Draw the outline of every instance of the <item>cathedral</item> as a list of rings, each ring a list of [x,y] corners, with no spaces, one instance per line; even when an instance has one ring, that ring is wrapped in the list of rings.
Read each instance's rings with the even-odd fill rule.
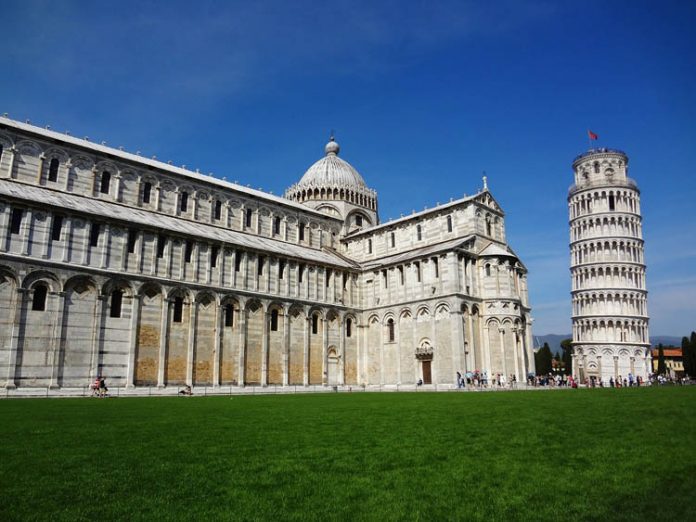
[[[384,223],[379,220],[377,194],[342,156],[339,145],[332,137],[320,158],[281,197],[44,128],[0,117],[0,380],[6,388],[66,389],[83,387],[103,375],[111,386],[138,393],[144,389],[174,390],[183,385],[215,387],[356,387],[394,389],[422,384],[425,389],[456,387],[458,373],[484,372],[524,382],[534,368],[526,268],[507,243],[503,211],[486,186],[471,195]]]

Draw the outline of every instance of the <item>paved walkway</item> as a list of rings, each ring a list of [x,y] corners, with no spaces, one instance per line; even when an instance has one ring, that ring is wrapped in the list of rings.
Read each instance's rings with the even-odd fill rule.
[[[313,393],[354,393],[377,392],[482,392],[564,390],[571,389],[566,387],[534,387],[523,384],[518,384],[513,388],[492,387],[488,388],[476,388],[470,386],[460,389],[453,385],[404,385],[332,386],[315,385],[303,386],[231,386],[227,385],[215,386],[196,386],[192,388],[193,396],[298,394]],[[13,389],[7,389],[0,391],[0,398],[49,398],[92,397],[92,391],[89,386],[79,387],[49,388],[45,387],[39,388],[22,387]],[[150,387],[134,387],[130,388],[109,386],[109,397],[156,397],[177,396],[180,390],[184,390],[184,386]]]

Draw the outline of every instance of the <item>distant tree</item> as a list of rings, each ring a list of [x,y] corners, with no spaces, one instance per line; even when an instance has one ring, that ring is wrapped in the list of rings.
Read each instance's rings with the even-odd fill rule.
[[[690,338],[684,337],[683,336],[681,345],[682,349],[682,356],[685,373],[691,377],[696,377],[696,332],[692,332]]]
[[[552,371],[552,362],[553,356],[550,348],[547,342],[545,342],[542,348],[538,350],[535,354],[536,373],[539,375],[546,375]]]
[[[572,374],[572,348],[571,344],[573,339],[566,339],[561,341],[560,345],[563,351],[562,358],[564,365],[564,372],[567,376]]]
[[[664,375],[667,371],[665,362],[663,345],[659,343],[658,348],[658,361],[657,374],[660,375]]]
[[[692,362],[692,353],[691,353],[693,349],[691,341],[688,337],[683,337],[681,343],[682,353],[682,357],[685,375],[686,374],[690,376],[694,375],[693,371]]]

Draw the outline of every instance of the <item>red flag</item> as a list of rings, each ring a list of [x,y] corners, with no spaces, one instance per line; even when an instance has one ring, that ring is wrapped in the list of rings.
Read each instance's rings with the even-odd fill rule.
[[[588,136],[590,140],[598,140],[598,135],[589,130],[588,131]]]

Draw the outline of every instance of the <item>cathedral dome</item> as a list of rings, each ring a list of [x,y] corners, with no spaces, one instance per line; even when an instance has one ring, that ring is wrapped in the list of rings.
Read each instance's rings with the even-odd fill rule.
[[[297,185],[298,189],[313,188],[335,188],[358,189],[365,189],[366,185],[364,180],[354,167],[344,160],[338,157],[340,149],[338,144],[332,136],[330,140],[325,147],[325,156],[310,167],[305,173]]]

